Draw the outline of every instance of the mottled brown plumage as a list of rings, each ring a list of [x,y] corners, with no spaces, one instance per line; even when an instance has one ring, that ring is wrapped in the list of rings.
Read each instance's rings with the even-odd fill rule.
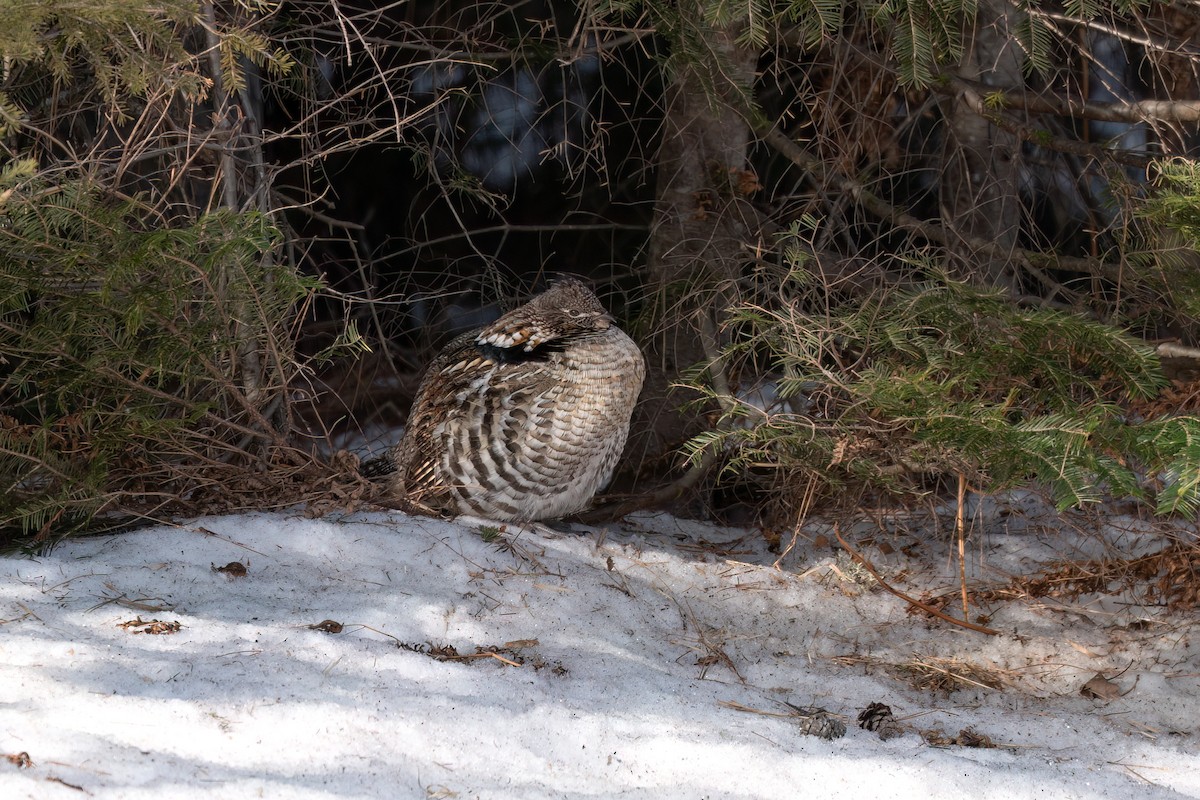
[[[631,413],[644,381],[645,361],[636,344],[616,326],[594,294],[577,279],[565,279],[484,329],[455,338],[432,362],[421,383],[403,437],[391,455],[397,470],[390,487],[399,500],[432,510],[522,522],[558,518],[582,510],[610,480],[627,438]]]

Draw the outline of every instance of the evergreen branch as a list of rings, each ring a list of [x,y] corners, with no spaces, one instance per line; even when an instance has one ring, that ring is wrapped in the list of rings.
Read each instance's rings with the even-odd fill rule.
[[[934,74],[923,88],[944,95],[955,95],[969,90],[988,98],[988,102],[999,108],[1084,120],[1133,123],[1144,122],[1165,122],[1200,123],[1200,100],[1167,99],[1125,100],[1110,103],[1079,99],[1047,90],[1035,93],[1018,86],[987,84],[960,75],[953,70],[943,69]],[[853,43],[847,43],[843,49],[858,61],[889,72],[898,69],[894,59],[883,59],[880,54]],[[782,40],[793,45],[799,42],[786,34]]]
[[[794,407],[760,409],[732,396],[732,388],[694,386],[726,409],[717,427],[690,440],[686,449],[693,462],[716,450],[726,454],[724,476],[744,480],[746,475],[770,471],[784,503],[804,505],[809,500],[792,496],[803,486],[806,499],[815,484],[834,494],[842,486],[860,484],[902,493],[913,491],[904,478],[917,472],[966,475],[986,493],[1033,482],[1049,487],[1061,509],[1114,496],[1144,498],[1154,494],[1160,512],[1184,513],[1200,504],[1200,423],[1183,419],[1137,423],[1120,403],[1154,397],[1166,385],[1154,349],[1114,327],[1062,310],[1017,308],[1004,293],[940,277],[865,297],[831,300],[797,264],[766,303],[735,306],[728,320],[732,343],[718,356],[721,365],[755,364],[755,370],[775,376],[776,395]],[[1137,476],[1162,473],[1162,488],[1144,487]]]
[[[1200,100],[1148,100],[1107,103],[1084,101],[1061,95],[1029,92],[1017,87],[1002,87],[987,85],[944,71],[929,87],[935,92],[954,95],[970,92],[979,96],[986,96],[989,102],[1002,108],[1086,120],[1134,123],[1143,122],[1169,122],[1200,123]]]
[[[986,99],[975,86],[958,78],[951,85],[961,85],[960,90],[954,95],[972,111],[991,123],[1023,140],[1047,149],[1093,159],[1101,162],[1110,161],[1144,170],[1154,162],[1154,157],[1143,155],[1097,143],[1091,143],[1055,136],[1043,129],[1017,121],[1010,116],[994,110],[989,106],[996,100],[995,89],[989,89]]]

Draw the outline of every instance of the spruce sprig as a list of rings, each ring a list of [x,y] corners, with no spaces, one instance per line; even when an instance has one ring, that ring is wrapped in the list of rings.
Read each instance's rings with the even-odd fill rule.
[[[919,491],[921,474],[962,474],[984,492],[1035,482],[1048,487],[1060,509],[1127,495],[1153,501],[1158,512],[1194,514],[1200,504],[1200,419],[1182,416],[1145,420],[1128,412],[1132,402],[1155,397],[1166,384],[1153,349],[1116,327],[1062,310],[1018,307],[1002,294],[939,276],[889,292],[834,303],[800,270],[784,278],[775,301],[743,304],[732,310],[725,329],[731,341],[722,358],[741,372],[769,376],[783,404],[763,410],[744,397],[716,397],[701,379],[692,382],[726,408],[723,420],[688,444],[687,454],[696,460],[715,446],[727,452],[727,475],[769,470],[780,478],[776,487],[785,494],[815,481],[830,493],[851,484],[904,493]]]
[[[114,507],[127,511],[196,495],[205,464],[260,460],[281,437],[255,411],[286,390],[278,354],[288,352],[288,325],[297,304],[315,285],[263,255],[276,246],[276,233],[261,215],[218,212],[181,227],[146,230],[137,201],[110,199],[82,179],[53,182],[9,174],[0,178],[5,198],[0,215],[0,533],[22,537],[53,529],[58,533],[87,524],[95,513]],[[262,349],[262,375],[243,376],[241,353],[248,344]],[[248,385],[262,396],[250,402]]]

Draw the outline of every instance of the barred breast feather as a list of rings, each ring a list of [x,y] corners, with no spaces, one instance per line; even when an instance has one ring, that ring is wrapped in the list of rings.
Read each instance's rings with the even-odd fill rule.
[[[391,454],[396,470],[390,491],[411,505],[433,511],[476,515],[502,521],[552,520],[585,509],[611,479],[627,438],[631,414],[645,378],[645,361],[638,347],[613,321],[594,294],[579,280],[565,279],[484,329],[455,338],[431,363],[418,390],[404,435]]]

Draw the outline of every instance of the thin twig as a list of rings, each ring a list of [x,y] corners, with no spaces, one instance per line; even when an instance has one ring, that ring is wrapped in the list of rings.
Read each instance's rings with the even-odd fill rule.
[[[834,528],[835,535],[841,545],[851,556],[855,561],[861,565],[873,576],[883,589],[913,606],[949,623],[978,632],[990,635],[999,635],[999,631],[963,620],[956,619],[935,608],[921,602],[887,584],[868,560],[845,540],[840,531],[840,526],[835,523]]]
[[[940,224],[923,220],[900,209],[869,191],[862,182],[829,168],[826,163],[807,153],[782,130],[772,127],[758,130],[761,139],[799,167],[810,172],[822,182],[832,184],[850,196],[870,213],[932,242],[945,246],[951,242],[951,234]],[[1004,246],[978,237],[956,236],[958,240],[980,254],[1006,258],[1015,258],[1026,268],[1065,270],[1093,275],[1119,281],[1123,276],[1121,265],[1084,258],[1072,257]]]
[[[958,553],[961,595],[964,621],[969,619],[969,609],[965,567],[965,542],[964,505],[966,485],[966,479],[963,473],[959,472],[958,476],[957,498],[955,524],[958,543]]]

